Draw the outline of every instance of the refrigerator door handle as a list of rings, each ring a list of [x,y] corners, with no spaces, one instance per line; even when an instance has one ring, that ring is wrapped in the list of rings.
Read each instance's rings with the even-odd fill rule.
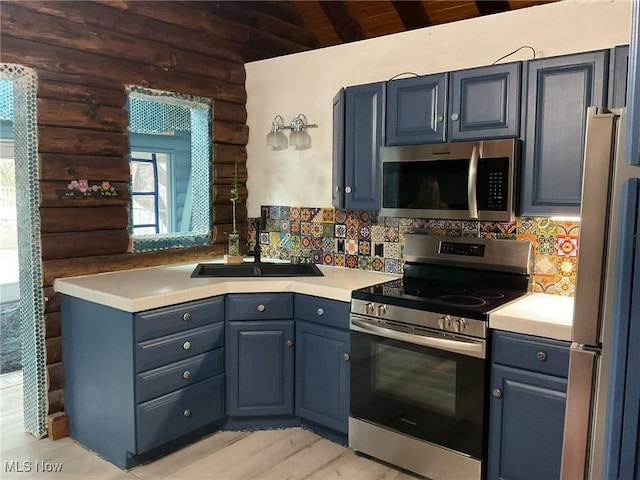
[[[599,352],[592,350],[584,350],[582,345],[573,343],[571,348],[567,400],[567,410],[565,417],[561,471],[560,480],[569,480],[584,479],[588,470],[591,415],[591,400],[598,366]]]
[[[586,139],[582,193],[580,239],[580,251],[577,262],[577,275],[580,280],[576,285],[572,332],[572,342],[594,346],[600,343],[600,319],[602,312],[602,286],[608,236],[608,228],[602,228],[609,223],[609,191],[613,170],[611,160],[616,142],[618,112],[590,107],[587,114]]]

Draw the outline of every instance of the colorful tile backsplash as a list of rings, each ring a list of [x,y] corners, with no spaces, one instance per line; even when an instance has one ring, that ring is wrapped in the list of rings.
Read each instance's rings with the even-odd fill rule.
[[[371,212],[358,212],[329,208],[278,206],[262,206],[263,210],[268,212],[265,231],[259,236],[262,258],[276,258],[288,260],[292,256],[297,256],[304,262],[394,273],[402,273],[404,263],[402,257],[405,234],[416,232],[457,237],[511,239],[515,241],[527,241],[532,242],[534,253],[533,291],[566,296],[574,296],[576,276],[576,263],[579,244],[579,222],[557,221],[547,218],[518,218],[512,223],[383,217]],[[255,242],[254,219],[248,219],[248,249],[252,250]]]

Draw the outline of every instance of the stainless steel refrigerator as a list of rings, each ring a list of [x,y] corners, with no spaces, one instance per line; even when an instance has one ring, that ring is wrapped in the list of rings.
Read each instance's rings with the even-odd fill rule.
[[[617,306],[621,299],[616,296],[625,280],[618,275],[621,260],[618,256],[618,248],[625,240],[622,236],[630,234],[622,228],[621,215],[624,208],[623,191],[629,180],[640,177],[640,168],[627,163],[624,158],[625,109],[590,108],[587,114],[579,244],[575,298],[561,473],[562,480],[602,479],[607,423],[607,405],[610,382],[609,370],[612,356],[612,334],[615,323],[619,321]]]

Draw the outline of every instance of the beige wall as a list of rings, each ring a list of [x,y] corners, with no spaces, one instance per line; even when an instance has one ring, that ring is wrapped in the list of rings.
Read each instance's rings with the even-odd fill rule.
[[[259,216],[259,205],[331,206],[332,98],[341,87],[385,80],[402,72],[427,74],[487,65],[523,45],[530,45],[536,50],[538,58],[605,48],[629,43],[631,2],[627,0],[564,0],[559,2],[414,31],[247,64],[246,69],[247,108],[250,133],[248,147],[248,216]],[[287,123],[300,113],[305,113],[310,123],[318,123],[320,128],[308,130],[312,137],[312,149],[301,151],[294,150],[272,151],[265,144],[274,115],[281,114]],[[525,49],[502,62],[530,59],[532,51]]]

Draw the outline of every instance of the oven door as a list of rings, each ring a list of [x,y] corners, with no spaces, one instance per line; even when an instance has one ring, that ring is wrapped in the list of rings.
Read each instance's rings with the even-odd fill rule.
[[[473,339],[424,329],[412,328],[392,322],[378,320],[351,314],[351,376],[350,416],[382,426],[479,459],[483,458],[485,432],[483,427],[485,415],[486,343],[483,339]]]

